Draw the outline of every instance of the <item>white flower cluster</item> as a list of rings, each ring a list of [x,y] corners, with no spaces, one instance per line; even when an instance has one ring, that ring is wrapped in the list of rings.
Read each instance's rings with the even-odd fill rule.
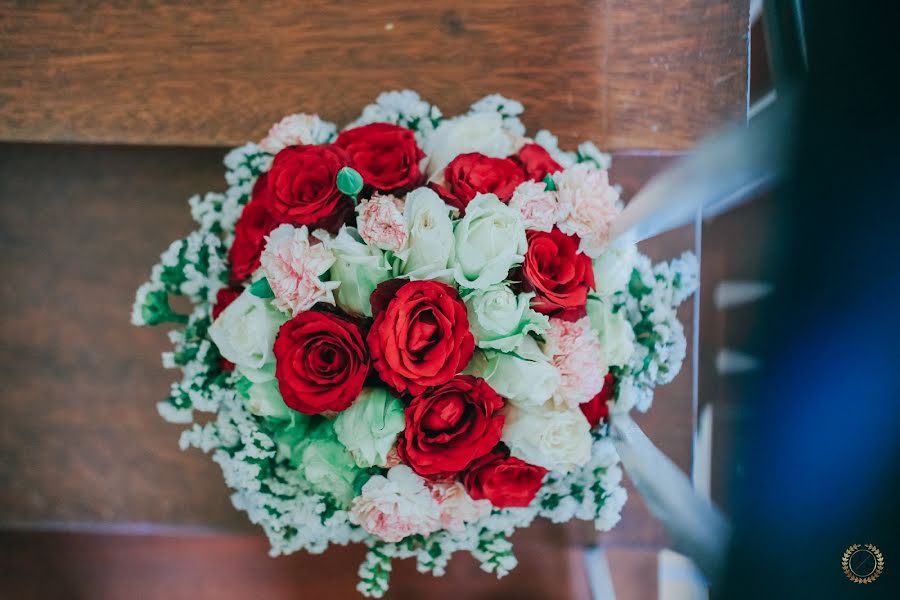
[[[577,519],[593,521],[598,530],[607,531],[618,522],[626,497],[617,455],[604,426],[591,433],[577,406],[552,406],[557,390],[591,399],[602,386],[602,377],[581,378],[582,365],[563,361],[576,346],[591,364],[609,363],[618,382],[612,409],[649,408],[654,386],[669,381],[678,372],[685,353],[685,338],[674,309],[697,288],[697,264],[692,254],[654,266],[634,249],[611,248],[591,253],[598,288],[587,304],[589,316],[572,325],[540,314],[529,308],[530,294],[516,294],[505,280],[512,266],[521,264],[526,247],[524,215],[491,195],[478,196],[468,205],[466,217],[452,224],[447,205],[430,189],[422,187],[401,200],[388,195],[360,207],[359,229],[345,228],[335,238],[323,233],[318,239],[348,283],[337,289],[333,303],[350,312],[372,316],[368,298],[374,286],[393,275],[456,282],[468,291],[463,296],[477,342],[482,377],[509,401],[507,419],[524,424],[503,440],[514,452],[533,452],[537,465],[543,456],[550,472],[529,507],[484,510],[467,503],[471,516],[389,542],[365,531],[347,504],[313,486],[303,466],[310,433],[308,419],[278,404],[275,412],[264,392],[273,379],[264,356],[252,366],[257,349],[249,340],[229,340],[219,333],[229,319],[212,321],[212,308],[229,275],[225,257],[234,237],[234,229],[258,177],[270,168],[273,150],[288,143],[325,143],[334,136],[334,125],[306,115],[292,115],[274,126],[262,145],[248,143],[225,156],[227,191],[191,197],[189,204],[198,229],[169,247],[137,293],[131,321],[139,326],[172,322],[182,327],[169,333],[174,349],[163,354],[163,365],[183,372],[158,410],[167,421],[190,424],[179,444],[211,453],[233,493],[232,502],[267,533],[273,556],[304,550],[322,553],[330,544],[365,543],[370,549],[359,570],[361,593],[379,598],[387,588],[392,559],[415,557],[418,570],[441,575],[454,552],[469,551],[485,570],[501,577],[517,565],[508,536],[540,516],[557,523]],[[351,126],[384,121],[411,128],[423,149],[440,137],[444,146],[502,157],[514,152],[525,140],[521,104],[495,94],[480,100],[466,116],[444,120],[439,110],[409,91],[382,93]],[[564,168],[583,163],[606,169],[611,159],[587,141],[574,152],[561,151],[553,134],[543,130],[534,137]],[[389,438],[383,447],[371,447],[359,472],[394,494],[372,497],[373,511],[403,492],[381,474],[391,451]],[[268,337],[287,317],[256,313],[249,307],[239,315],[244,333],[263,330]],[[187,316],[170,308],[170,296],[185,296],[195,307]],[[347,418],[337,435],[352,438],[359,424]],[[373,395],[373,409],[387,410],[391,397]],[[559,350],[545,357],[531,333]],[[233,374],[221,369],[223,355],[239,365]],[[291,258],[269,252],[263,263]],[[214,415],[195,422],[195,411]],[[520,203],[540,202],[536,192]],[[366,449],[354,448],[357,461]],[[570,182],[560,179],[563,193]],[[241,342],[226,352],[230,341]]]
[[[628,363],[619,371],[619,383],[615,411],[624,412],[636,408],[641,411],[647,411],[652,403],[654,387],[670,382],[680,371],[686,352],[686,341],[682,325],[676,314],[677,307],[697,290],[699,273],[696,257],[688,251],[674,260],[653,265],[647,257],[636,252],[613,249],[618,255],[614,264],[607,256],[602,256],[594,263],[598,278],[598,288],[602,287],[600,281],[613,282],[614,289],[606,289],[605,300],[627,319],[634,333],[635,342]]]
[[[558,138],[547,130],[539,130],[534,137],[534,141],[546,149],[561,166],[567,168],[579,163],[590,163],[600,169],[607,169],[611,166],[612,160],[611,155],[601,152],[593,142],[587,141],[579,145],[576,152],[570,152],[561,150],[558,145]]]
[[[518,101],[506,98],[498,94],[493,94],[483,98],[475,103],[471,106],[470,113],[499,113],[502,118],[503,127],[510,132],[519,136],[525,136],[526,130],[519,117],[524,111],[523,105]]]

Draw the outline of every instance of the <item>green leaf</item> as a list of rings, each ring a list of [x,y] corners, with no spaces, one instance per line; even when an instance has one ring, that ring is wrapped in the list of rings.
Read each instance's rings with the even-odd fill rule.
[[[629,291],[631,295],[637,298],[640,298],[645,295],[650,293],[653,290],[642,281],[639,271],[635,268],[631,274],[628,286]]]
[[[546,187],[546,191],[556,191],[557,187],[554,181],[548,173],[543,179]]]
[[[176,313],[170,308],[168,300],[168,293],[164,290],[155,290],[148,293],[141,308],[141,317],[145,324],[151,326],[169,322],[184,324],[188,322],[188,316]]]
[[[442,549],[439,543],[435,543],[428,548],[428,553],[433,559],[439,557],[442,553]]]
[[[270,286],[266,278],[264,277],[251,284],[250,291],[253,295],[263,299],[270,299],[276,297]]]
[[[249,398],[249,390],[254,383],[245,377],[241,377],[235,385],[236,390],[239,394],[239,395],[245,399]]]
[[[336,182],[338,188],[342,193],[355,199],[362,189],[364,184],[362,176],[354,169],[350,167],[343,167],[338,172]]]

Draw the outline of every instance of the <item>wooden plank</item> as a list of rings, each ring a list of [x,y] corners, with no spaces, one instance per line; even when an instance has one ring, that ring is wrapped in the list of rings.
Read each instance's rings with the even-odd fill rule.
[[[13,144],[0,146],[0,272],[7,284],[0,288],[0,375],[0,411],[0,525],[33,527],[149,523],[172,525],[187,532],[191,527],[253,531],[243,514],[232,509],[218,466],[197,450],[181,453],[176,446],[180,428],[163,422],[154,409],[178,374],[162,369],[159,354],[170,347],[163,328],[133,328],[128,322],[133,293],[168,242],[192,229],[185,197],[193,193],[224,188],[221,149],[136,148]],[[688,361],[676,381],[658,390],[653,409],[638,419],[642,427],[682,468],[690,468],[691,384]],[[619,527],[599,538],[602,544],[637,544],[659,548],[666,539],[633,490]],[[671,157],[619,156],[614,159],[612,177],[629,196]],[[646,243],[641,248],[657,259],[668,258],[694,246],[690,227]],[[598,538],[591,528],[572,527],[551,534],[569,543],[591,543]],[[679,315],[688,323],[691,307],[685,305]]]
[[[0,596],[20,600],[37,600],[81,598],[102,599],[140,598],[144,600],[221,600],[323,598],[334,600],[358,600],[362,598],[355,589],[357,565],[363,560],[364,548],[358,545],[330,548],[325,554],[313,555],[303,552],[273,559],[267,556],[267,542],[262,536],[216,535],[182,537],[74,534],[35,532],[0,532]],[[583,567],[578,550],[558,548],[548,552],[546,545],[517,543],[518,567],[501,580],[480,570],[474,559],[464,554],[453,557],[443,578],[415,572],[415,560],[396,560],[386,600],[437,600],[514,598],[518,600],[590,599]],[[630,586],[640,586],[642,581],[631,581]]]
[[[233,145],[261,137],[272,123],[285,114],[301,111],[315,112],[344,125],[382,90],[413,88],[453,115],[487,93],[499,92],[526,103],[526,126],[552,128],[566,144],[589,137],[608,148],[682,149],[725,120],[745,114],[748,0],[563,0],[552,5],[534,1],[494,0],[476,3],[454,0],[388,1],[366,4],[324,1],[250,3],[232,0],[183,3],[161,0],[96,3],[49,0],[37,4],[3,1],[0,5],[0,140],[189,145]]]
[[[161,421],[153,405],[165,394],[176,373],[162,369],[158,352],[169,345],[164,328],[136,328],[128,325],[134,290],[171,239],[187,234],[192,225],[186,199],[191,193],[224,187],[220,150],[191,150],[9,145],[0,147],[0,271],[6,283],[0,289],[0,377],[4,381],[0,401],[6,416],[0,423],[0,520],[7,522],[144,522],[240,527],[247,520],[233,510],[218,467],[200,453],[183,453],[177,448],[178,429]]]

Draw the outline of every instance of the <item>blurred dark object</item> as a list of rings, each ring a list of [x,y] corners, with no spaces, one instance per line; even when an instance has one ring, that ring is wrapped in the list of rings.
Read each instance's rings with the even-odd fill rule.
[[[897,3],[869,3],[855,11],[828,1],[803,3],[801,27],[807,69],[798,68],[797,54],[772,60],[778,89],[794,88],[798,103],[792,130],[793,150],[784,182],[777,189],[767,267],[775,289],[770,311],[754,334],[753,354],[761,357],[764,367],[758,386],[743,390],[741,408],[746,417],[737,442],[739,463],[746,467],[731,496],[735,533],[726,581],[715,595],[719,598],[900,598],[900,575],[891,567],[900,557],[898,505],[900,462],[900,387],[896,373],[900,362],[898,296],[900,292],[900,250],[895,242],[900,221],[899,116],[895,87]],[[881,577],[867,586],[853,583],[842,574],[841,558],[848,545],[873,543],[883,552],[887,565]],[[777,48],[792,36],[786,35],[769,48]]]

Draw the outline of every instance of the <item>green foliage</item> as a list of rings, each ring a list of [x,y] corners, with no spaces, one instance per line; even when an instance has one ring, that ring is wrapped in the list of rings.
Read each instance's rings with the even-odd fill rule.
[[[264,299],[270,299],[276,297],[266,277],[264,277],[254,282],[250,287],[250,292],[255,296]]]
[[[644,283],[637,268],[633,269],[629,280],[628,287],[629,293],[634,297],[639,299],[652,292],[652,289]]]
[[[552,177],[548,173],[543,179],[547,191],[556,191],[557,187]]]
[[[187,323],[189,316],[180,314],[174,312],[169,305],[168,292],[163,289],[158,290],[154,290],[148,293],[141,308],[141,317],[146,325],[156,325],[168,322],[179,323]]]

